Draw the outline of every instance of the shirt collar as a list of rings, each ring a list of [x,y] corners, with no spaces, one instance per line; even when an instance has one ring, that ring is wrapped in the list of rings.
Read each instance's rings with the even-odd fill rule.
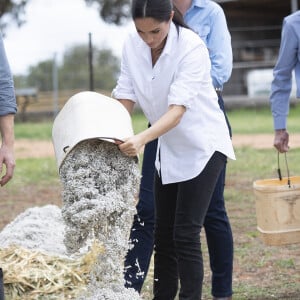
[[[192,4],[189,10],[193,8],[194,7],[198,7],[202,8],[206,6],[207,2],[207,0],[193,0],[192,3]]]
[[[174,46],[173,43],[175,38],[177,38],[178,34],[176,26],[173,22],[171,22],[170,27],[169,33],[168,34],[166,43],[165,47],[163,51],[164,54],[170,54]]]

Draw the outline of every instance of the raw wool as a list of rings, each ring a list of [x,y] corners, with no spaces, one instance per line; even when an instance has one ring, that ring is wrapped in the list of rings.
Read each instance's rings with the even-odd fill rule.
[[[105,288],[96,288],[91,295],[85,294],[87,295],[82,296],[82,298],[77,298],[77,300],[141,300],[141,298],[138,294],[134,289],[125,289],[127,288],[119,286],[109,286]]]
[[[19,215],[0,232],[0,248],[5,248],[13,245],[17,245],[27,249],[38,250],[52,255],[67,256],[66,248],[63,242],[65,228],[61,213],[61,209],[57,206],[53,205],[45,205],[47,206],[29,208]]]
[[[128,250],[129,245],[128,240],[133,218],[136,212],[135,205],[140,179],[140,172],[136,159],[123,155],[115,144],[97,139],[91,139],[79,143],[67,156],[60,167],[60,176],[63,186],[62,196],[63,200],[62,214],[66,227],[64,242],[69,253],[75,253],[85,246],[88,241],[96,239],[103,245],[105,251],[99,255],[96,263],[91,274],[91,282],[87,294],[78,299],[104,300],[140,299],[139,294],[132,289],[124,288],[123,272],[124,268],[124,258]]]

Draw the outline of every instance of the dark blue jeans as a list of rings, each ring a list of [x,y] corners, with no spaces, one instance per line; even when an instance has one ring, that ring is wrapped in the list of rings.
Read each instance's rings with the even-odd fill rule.
[[[131,287],[140,292],[149,267],[151,256],[153,251],[154,237],[154,196],[153,191],[155,168],[154,163],[156,155],[157,142],[156,140],[145,145],[142,172],[142,178],[140,188],[139,201],[137,205],[137,214],[134,219],[131,232],[130,238],[135,246],[129,250],[125,260],[125,287]],[[219,176],[205,219],[204,224],[209,251],[210,265],[212,273],[212,294],[216,297],[227,297],[232,295],[233,247],[233,238],[230,223],[226,211],[223,193],[224,191],[226,168],[226,164]],[[224,111],[224,103],[221,95],[218,95],[220,108]],[[226,115],[225,116],[231,136],[231,129],[228,121]]]
[[[145,145],[142,169],[142,176],[140,185],[139,200],[136,208],[138,213],[135,215],[130,235],[130,240],[133,245],[133,249],[129,250],[125,259],[125,286],[128,288],[133,288],[140,293],[145,278],[147,274],[153,250],[154,238],[154,215],[155,211],[154,206],[154,185],[155,163],[157,144],[157,139]]]

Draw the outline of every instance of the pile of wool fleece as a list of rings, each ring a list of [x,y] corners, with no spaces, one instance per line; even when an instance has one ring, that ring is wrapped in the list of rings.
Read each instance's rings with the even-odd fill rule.
[[[53,205],[47,205],[42,207],[32,207],[20,214],[0,232],[0,248],[6,248],[10,246],[17,245],[30,250],[38,250],[47,254],[62,256],[67,256],[66,248],[63,242],[65,232],[65,228],[60,207]]]
[[[66,248],[63,242],[65,229],[60,207],[53,205],[44,205],[46,206],[29,208],[19,215],[0,232],[0,256],[1,266],[4,272],[5,293],[7,299],[19,300],[52,299],[50,300],[70,299],[78,296],[81,291],[84,291],[89,282],[89,275],[95,262],[95,258],[102,249],[96,245],[85,249],[86,253],[82,252],[82,256],[70,257],[67,253]]]
[[[134,215],[136,211],[135,207],[140,178],[139,166],[136,159],[123,155],[115,144],[97,139],[90,139],[80,143],[70,151],[64,160],[60,168],[60,177],[63,187],[62,197],[63,201],[62,214],[66,227],[64,242],[69,253],[75,253],[85,246],[88,241],[95,239],[103,245],[105,251],[99,254],[97,262],[91,273],[91,282],[87,292],[81,299],[107,299],[112,300],[141,299],[133,289],[125,289],[123,276],[124,264],[124,259],[129,247],[128,241]]]

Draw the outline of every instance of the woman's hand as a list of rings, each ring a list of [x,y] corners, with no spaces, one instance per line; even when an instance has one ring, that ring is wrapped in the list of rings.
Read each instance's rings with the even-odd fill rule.
[[[125,140],[124,143],[117,144],[120,150],[120,151],[126,155],[131,157],[138,156],[141,152],[145,144],[143,141],[143,139],[140,134],[136,135],[135,135]]]

